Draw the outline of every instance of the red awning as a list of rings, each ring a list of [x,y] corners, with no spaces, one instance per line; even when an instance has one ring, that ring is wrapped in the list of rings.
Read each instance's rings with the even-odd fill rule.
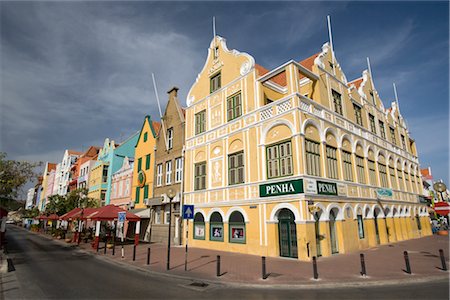
[[[103,221],[110,220],[110,221],[119,219],[118,218],[118,213],[121,212],[126,212],[126,219],[129,221],[140,221],[140,217],[117,206],[111,204],[111,205],[104,206],[91,213],[90,215],[86,215],[86,218],[98,221]]]
[[[48,216],[47,219],[50,220],[58,220],[59,218],[60,217],[56,214],[52,214]]]
[[[82,208],[77,208],[79,207],[75,208],[65,214],[61,216],[60,217],[61,220],[69,220],[73,219],[73,215],[74,215],[82,210],[80,209]]]
[[[80,209],[79,211],[72,214],[70,218],[73,219],[87,219],[86,217],[88,216],[99,209],[100,208],[83,208],[85,209]]]
[[[45,220],[49,218],[45,215],[41,215],[36,218],[39,220]]]

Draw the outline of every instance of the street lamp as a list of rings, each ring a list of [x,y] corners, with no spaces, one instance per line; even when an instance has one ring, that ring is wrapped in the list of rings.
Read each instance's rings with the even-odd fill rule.
[[[166,269],[169,270],[170,268],[170,255],[171,237],[171,222],[172,204],[172,199],[175,197],[174,192],[172,189],[169,189],[167,195],[169,199],[169,213],[168,224],[169,222],[168,231],[168,239],[167,258],[167,264]]]

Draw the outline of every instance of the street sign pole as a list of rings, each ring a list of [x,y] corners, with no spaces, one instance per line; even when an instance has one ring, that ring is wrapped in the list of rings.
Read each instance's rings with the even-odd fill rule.
[[[126,218],[126,212],[118,212],[118,224],[120,225],[121,237],[121,257],[124,258],[124,225]]]
[[[186,220],[186,236],[185,255],[185,271],[187,271],[187,266],[188,253],[188,249],[189,229],[189,220],[194,218],[194,205],[183,205],[183,219]]]
[[[184,267],[185,271],[187,271],[187,267],[188,251],[188,239],[189,233],[188,235],[189,229],[189,219],[187,219],[186,222],[186,237],[185,254],[185,263]]]

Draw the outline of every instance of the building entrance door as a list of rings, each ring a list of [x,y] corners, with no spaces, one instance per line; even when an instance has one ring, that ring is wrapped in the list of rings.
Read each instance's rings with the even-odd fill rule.
[[[378,221],[377,215],[378,214],[374,213],[374,222],[375,228],[376,240],[377,244],[380,244],[380,238],[379,234]]]
[[[286,209],[282,209],[278,216],[279,224],[278,222],[279,232],[279,238],[280,256],[287,257],[297,258],[298,257],[296,229],[295,218],[293,214],[290,210]]]
[[[321,245],[320,224],[319,222],[320,218],[319,213],[316,212],[314,215],[315,221],[315,228],[316,246],[316,253],[317,257],[318,257],[322,256],[321,249]]]
[[[337,240],[336,231],[336,225],[335,223],[336,219],[336,215],[334,210],[333,208],[330,212],[329,221],[330,232],[330,236],[331,250],[332,254],[339,253]]]

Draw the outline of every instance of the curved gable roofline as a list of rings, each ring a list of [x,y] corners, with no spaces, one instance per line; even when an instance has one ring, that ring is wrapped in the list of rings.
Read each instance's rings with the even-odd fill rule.
[[[246,74],[255,68],[255,61],[253,57],[249,54],[245,52],[241,52],[237,50],[233,49],[231,50],[227,48],[226,39],[218,35],[216,35],[211,41],[209,46],[208,51],[207,57],[201,70],[198,74],[194,82],[191,86],[187,94],[186,99],[186,104],[189,108],[194,101],[199,99],[194,99],[191,93],[194,87],[200,78],[200,74],[204,73],[211,58],[214,52],[214,46],[221,46],[225,53],[231,54],[235,56],[239,56],[241,55],[247,58],[248,62],[246,69],[247,73]]]
[[[139,132],[139,136],[136,142],[135,148],[138,145],[145,123],[148,122],[152,133],[154,138],[156,138],[160,128],[160,123],[152,120],[150,115],[146,115],[144,119],[144,121]]]

